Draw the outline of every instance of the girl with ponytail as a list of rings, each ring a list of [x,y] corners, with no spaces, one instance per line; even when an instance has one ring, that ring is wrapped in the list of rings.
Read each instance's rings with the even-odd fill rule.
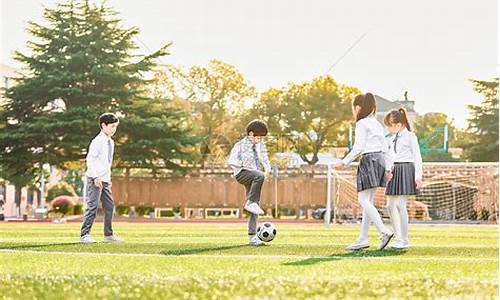
[[[335,166],[337,168],[342,168],[350,164],[359,156],[362,156],[357,171],[357,182],[358,200],[363,210],[360,235],[357,241],[347,247],[348,250],[359,250],[369,247],[368,235],[369,225],[372,221],[379,232],[380,242],[378,249],[380,250],[384,249],[394,235],[391,231],[386,228],[374,204],[375,193],[378,187],[385,187],[388,179],[386,172],[390,172],[392,165],[392,160],[386,139],[383,127],[375,118],[376,108],[375,97],[370,93],[366,94],[356,96],[352,104],[352,110],[355,121],[356,119],[355,136],[355,142],[352,149],[342,161],[338,162]]]
[[[388,210],[395,234],[395,240],[391,248],[403,249],[410,246],[408,238],[408,222],[407,203],[410,196],[415,195],[422,184],[422,176],[423,172],[421,155],[417,137],[411,130],[406,112],[402,107],[398,110],[394,110],[390,112],[385,116],[384,121],[388,131],[393,135],[389,147],[394,159],[394,165],[386,190]]]

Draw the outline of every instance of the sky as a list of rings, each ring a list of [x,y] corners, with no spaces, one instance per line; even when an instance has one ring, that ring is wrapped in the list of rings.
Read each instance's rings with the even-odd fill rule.
[[[145,53],[158,49],[167,42],[172,42],[171,55],[161,59],[160,63],[181,65],[187,67],[194,65],[205,65],[212,59],[219,59],[236,67],[261,92],[270,87],[281,87],[290,82],[304,82],[327,73],[341,83],[355,86],[366,92],[372,92],[390,100],[402,100],[404,92],[408,91],[409,99],[415,101],[415,108],[420,115],[429,112],[442,112],[447,114],[457,127],[466,127],[468,114],[467,105],[482,103],[482,96],[474,92],[469,79],[490,79],[498,76],[498,15],[500,11],[495,0],[463,1],[456,0],[422,1],[385,0],[380,1],[282,0],[213,0],[209,1],[197,0],[107,0],[107,4],[119,12],[125,26],[137,26],[141,32],[136,41]],[[26,51],[25,43],[30,37],[25,31],[28,20],[41,21],[43,6],[53,7],[55,0],[24,0],[10,1],[0,0],[0,29],[1,39],[0,63],[15,67],[21,66],[11,58],[14,50]]]

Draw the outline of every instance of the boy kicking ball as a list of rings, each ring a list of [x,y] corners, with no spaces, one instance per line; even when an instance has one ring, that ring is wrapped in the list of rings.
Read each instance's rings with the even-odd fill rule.
[[[236,181],[246,187],[246,200],[244,209],[250,213],[248,224],[249,245],[259,246],[265,244],[257,237],[257,221],[258,215],[265,214],[259,205],[262,186],[266,177],[270,170],[270,165],[266,147],[264,143],[264,139],[268,132],[267,124],[260,120],[254,120],[248,124],[246,130],[247,136],[242,139],[235,144],[232,149],[228,159],[228,164],[232,167]]]
[[[111,188],[111,170],[114,148],[114,143],[111,138],[115,133],[119,124],[119,120],[117,116],[111,113],[104,113],[99,117],[100,132],[92,141],[86,158],[87,168],[86,175],[87,179],[87,205],[81,229],[80,242],[87,244],[97,242],[89,235],[96,216],[99,201],[102,201],[102,205],[104,210],[104,242],[110,242],[112,243],[123,242],[122,239],[113,234],[112,225],[112,221],[114,210],[114,203]]]

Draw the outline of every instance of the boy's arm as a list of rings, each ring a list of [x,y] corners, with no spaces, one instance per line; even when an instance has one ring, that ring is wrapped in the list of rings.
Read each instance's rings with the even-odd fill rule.
[[[99,162],[98,163],[99,149],[98,144],[94,139],[89,146],[89,150],[86,157],[87,170],[88,176],[94,179],[98,177],[99,177],[98,170],[99,170],[98,166]]]
[[[233,167],[239,168],[243,167],[243,164],[241,158],[240,144],[238,141],[233,147],[227,160],[228,165],[229,165]]]
[[[262,145],[262,149],[261,147],[262,153],[261,152],[262,158],[262,165],[263,163],[265,173],[268,174],[271,172],[271,167],[267,149],[266,145],[263,142]]]

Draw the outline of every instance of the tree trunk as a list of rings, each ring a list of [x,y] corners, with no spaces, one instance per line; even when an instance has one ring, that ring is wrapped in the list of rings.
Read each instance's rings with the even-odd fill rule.
[[[22,186],[18,184],[15,184],[15,199],[16,211],[16,215],[17,217],[21,216],[21,209],[20,211],[21,204],[22,190]]]

